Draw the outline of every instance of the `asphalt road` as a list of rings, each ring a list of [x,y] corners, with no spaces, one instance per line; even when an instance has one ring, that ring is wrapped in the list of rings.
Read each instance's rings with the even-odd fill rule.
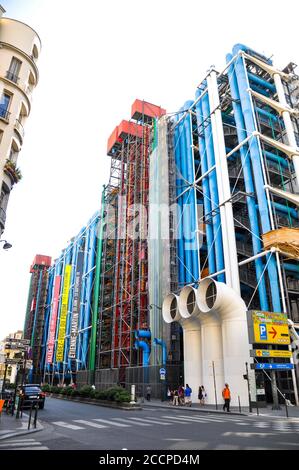
[[[85,450],[170,450],[231,450],[245,450],[274,449],[299,450],[299,418],[280,418],[250,416],[220,415],[203,413],[189,412],[183,408],[175,409],[171,407],[164,409],[151,407],[141,410],[125,411],[56,399],[47,398],[45,408],[39,412],[39,419],[45,427],[43,431],[23,437],[7,439],[0,444],[0,450],[5,449],[14,450],[18,449]]]

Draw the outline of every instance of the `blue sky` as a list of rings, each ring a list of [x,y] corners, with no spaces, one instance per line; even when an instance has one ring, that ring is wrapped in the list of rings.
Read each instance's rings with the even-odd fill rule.
[[[144,99],[162,106],[170,112],[179,109],[187,99],[194,97],[195,89],[212,63],[220,70],[225,64],[225,56],[236,42],[242,42],[269,56],[273,54],[278,67],[283,67],[290,61],[299,63],[298,40],[298,2],[287,2],[293,5],[291,12],[283,8],[284,3],[270,0],[244,2],[229,0],[225,2],[189,0],[152,0],[148,2],[137,0],[0,0],[7,12],[5,16],[15,18],[29,24],[39,33],[43,46],[39,64],[40,82],[35,91],[31,115],[26,126],[24,144],[18,162],[24,178],[13,190],[8,208],[7,227],[4,235],[14,246],[9,252],[0,251],[0,338],[23,326],[29,281],[29,267],[36,253],[57,257],[70,238],[77,233],[99,206],[101,187],[108,180],[110,160],[106,155],[106,141],[114,128],[123,119],[130,118],[131,105],[135,98]]]

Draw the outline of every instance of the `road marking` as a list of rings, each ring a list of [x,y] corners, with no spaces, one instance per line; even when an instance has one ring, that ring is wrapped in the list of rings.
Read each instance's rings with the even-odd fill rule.
[[[77,423],[86,425],[91,427],[98,428],[107,428],[107,426],[95,423],[91,421],[85,420],[72,420]]]
[[[37,442],[33,439],[9,439],[9,442],[12,443],[17,443],[22,442],[20,443],[31,442]],[[0,446],[1,446],[5,444],[0,444]]]
[[[95,421],[103,422],[103,423],[116,426],[121,427],[131,427],[131,425],[119,423],[113,422],[109,420],[101,419],[92,419]]]
[[[112,418],[113,420],[120,421],[127,423],[128,423],[128,421],[129,417],[128,419],[120,418]],[[143,423],[139,422],[136,422],[135,425],[144,426],[150,426],[152,425],[148,424],[141,422]],[[130,419],[132,419],[131,417]]]
[[[279,442],[279,444],[286,445],[295,446],[299,446],[299,443],[284,442]]]
[[[218,445],[212,449],[216,450],[238,450],[239,448],[240,447],[236,445],[224,444],[220,444]]]
[[[163,425],[168,425],[168,426],[173,424],[174,423],[169,423],[161,421],[154,420],[149,417],[146,417],[146,422],[154,424]],[[136,418],[131,417],[130,419],[132,420],[141,421],[145,421],[141,418]]]
[[[24,442],[12,443],[1,444],[1,447],[13,447],[11,446],[17,447],[21,445],[24,446],[24,445],[28,446],[32,446],[41,445],[41,443],[39,442],[26,442],[22,441]]]
[[[251,432],[253,433],[247,432],[226,432],[221,435],[226,437],[229,436],[248,437],[256,437],[254,436],[260,437],[264,437],[276,435],[273,433],[265,433]]]
[[[164,419],[171,420],[173,422],[181,423],[184,424],[190,424],[190,422],[191,420],[187,418],[183,419],[185,418],[176,417],[168,416],[163,415],[165,416],[160,417]]]
[[[16,450],[49,450],[49,448],[45,446],[41,446],[37,447],[20,447]]]
[[[196,420],[201,421],[218,422],[224,423],[224,420],[218,418],[210,417],[206,417],[192,416],[182,415],[178,415],[178,416],[183,418]]]
[[[52,422],[52,424],[63,427],[74,430],[79,430],[84,429],[84,427],[76,426],[77,425],[72,425],[72,424],[61,421],[57,421],[59,422]]]

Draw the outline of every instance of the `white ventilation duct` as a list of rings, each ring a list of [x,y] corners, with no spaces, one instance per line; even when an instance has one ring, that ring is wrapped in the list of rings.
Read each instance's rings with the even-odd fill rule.
[[[181,325],[183,329],[184,359],[184,369],[185,385],[187,382],[193,391],[192,396],[192,402],[198,402],[198,388],[202,383],[201,336],[200,338],[201,332],[199,320],[195,317],[191,318],[183,318],[180,314],[178,306],[179,297],[172,293],[166,296],[163,302],[162,309],[162,314],[163,318],[166,323],[171,323],[174,321],[178,321]]]
[[[206,305],[199,305],[197,299],[200,293],[191,286],[185,286],[182,290],[179,297],[179,309],[180,313],[183,318],[196,318],[200,322],[201,328],[201,339],[202,370],[203,384],[208,396],[207,403],[211,404],[215,404],[216,400],[215,393],[215,386],[216,384],[217,400],[218,403],[222,401],[221,392],[223,388],[224,380],[223,352],[222,343],[222,339],[221,322],[217,312],[207,310]]]
[[[242,378],[246,371],[245,362],[250,363],[248,331],[246,314],[247,310],[245,303],[242,299],[234,290],[223,283],[207,278],[200,282],[197,294],[197,302],[200,309],[205,315],[212,314],[219,316],[222,328],[223,353],[224,361],[224,382],[229,384],[232,397],[231,405],[238,405],[238,395],[240,395],[241,406],[248,406],[248,395],[247,382]]]

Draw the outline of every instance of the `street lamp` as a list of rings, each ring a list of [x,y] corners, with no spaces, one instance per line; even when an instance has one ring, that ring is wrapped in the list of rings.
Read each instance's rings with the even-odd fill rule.
[[[13,246],[8,242],[6,241],[8,240],[0,240],[0,242],[3,242],[4,243],[3,248],[5,250],[7,250],[11,248]]]

